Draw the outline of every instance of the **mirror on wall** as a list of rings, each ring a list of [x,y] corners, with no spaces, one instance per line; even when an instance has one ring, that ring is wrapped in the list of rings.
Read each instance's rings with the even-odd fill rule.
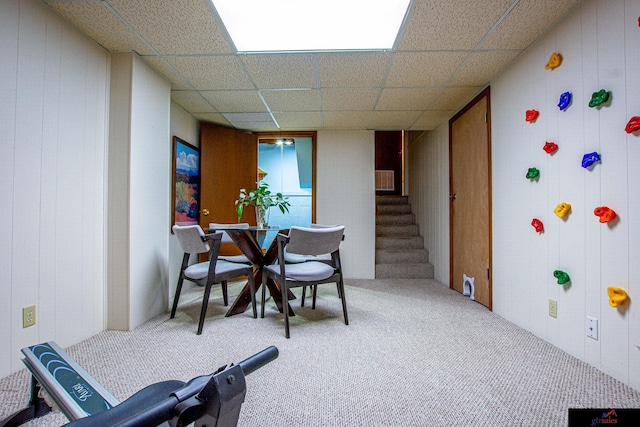
[[[263,135],[258,138],[258,179],[267,182],[272,193],[279,192],[289,199],[290,205],[288,213],[283,214],[279,209],[274,207],[269,210],[267,224],[287,228],[294,226],[309,226],[313,221],[313,152],[314,134],[295,134],[293,135]],[[268,241],[273,236],[267,236]],[[266,240],[263,245],[269,245]]]

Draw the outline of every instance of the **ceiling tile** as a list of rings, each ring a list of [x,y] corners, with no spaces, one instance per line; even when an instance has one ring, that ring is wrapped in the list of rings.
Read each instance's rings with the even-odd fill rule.
[[[261,92],[268,106],[271,111],[319,111],[320,109],[318,90],[298,90],[292,89],[290,90],[266,90]]]
[[[273,114],[281,129],[286,130],[302,130],[317,129],[322,127],[322,114],[319,112],[282,112]]]
[[[575,6],[581,0],[521,0],[494,31],[489,35],[482,45],[481,49],[525,49]]]
[[[484,88],[481,86],[473,86],[471,87],[451,87],[445,88],[429,107],[430,110],[457,110],[464,107],[465,102],[471,100],[474,95],[480,92]]]
[[[229,127],[232,124],[224,118],[221,114],[217,113],[193,113],[194,117],[198,120],[205,122],[213,123],[218,124]]]
[[[166,60],[192,84],[195,89],[202,90],[247,89],[255,89],[239,64],[237,58],[231,55],[222,55],[220,56],[193,56],[167,57]]]
[[[272,120],[271,115],[267,112],[254,112],[256,113],[250,112],[249,113],[243,112],[238,113],[224,113],[223,116],[231,122],[240,121],[268,121]]]
[[[195,113],[206,113],[215,112],[215,110],[198,92],[192,91],[171,91],[171,99],[177,103],[181,106],[186,110]]]
[[[491,79],[501,70],[505,68],[521,51],[517,50],[506,50],[504,51],[480,51],[472,53],[467,59],[462,67],[449,83],[452,85],[475,85],[480,86],[488,84]]]
[[[224,113],[222,116],[237,129],[256,130],[272,129],[276,128],[276,125],[269,113]]]
[[[273,115],[280,126],[280,129],[293,130],[318,129],[322,128],[322,113],[318,112],[295,112],[273,113]]]
[[[219,112],[266,112],[267,110],[257,90],[245,90],[241,91],[204,91],[200,92],[205,99]]]
[[[390,53],[371,52],[361,53],[346,53],[322,54],[318,54],[318,63],[320,79],[320,83],[323,88],[332,87],[343,87],[347,88],[362,87],[373,87],[380,86],[383,82],[391,55]]]
[[[441,123],[445,122],[455,114],[455,110],[428,110],[423,113],[413,124],[410,129],[433,129],[440,125]]]
[[[212,11],[207,1],[179,0],[107,0],[112,7],[126,22],[135,27],[137,32],[161,54],[196,54],[231,53],[232,49],[224,34],[217,25]]]
[[[362,88],[340,89],[328,88],[321,90],[322,102],[322,108],[326,111],[336,111],[340,110],[345,111],[372,110],[378,97],[380,90],[376,88]]]
[[[390,73],[386,82],[386,87],[406,87],[439,86],[444,85],[450,78],[459,65],[463,62],[467,55],[467,52],[417,52],[413,53],[399,52],[394,58]]]
[[[375,110],[423,110],[428,104],[428,103],[436,97],[440,91],[440,88],[429,87],[425,88],[387,88],[382,90],[380,98],[376,106]]]
[[[169,64],[162,58],[151,56],[145,56],[141,58],[146,62],[162,76],[171,83],[171,90],[189,90],[193,87]]]
[[[62,16],[73,23],[77,28],[106,49],[111,52],[129,52],[134,51],[141,55],[148,55],[155,52],[138,39],[134,32],[125,25],[107,8],[103,2],[52,2],[48,5]]]
[[[317,87],[316,71],[312,54],[251,54],[240,56],[240,60],[244,63],[247,71],[258,88],[262,89],[281,88],[313,88]]]
[[[370,114],[370,111],[348,111],[332,112],[327,111],[323,113],[323,128],[338,129],[366,129]]]
[[[262,131],[266,132],[267,131],[272,131],[278,129],[273,120],[269,120],[271,121],[266,121],[262,122],[258,121],[250,122],[235,122],[234,125],[235,129],[244,130],[255,132]]]
[[[406,30],[399,46],[399,50],[434,50],[473,49],[508,8],[512,0],[479,1],[475,0],[457,1],[424,0],[417,1],[413,13],[408,22]],[[452,36],[452,29],[455,29],[455,36]]]
[[[368,127],[372,129],[387,130],[402,130],[407,128],[418,118],[422,111],[373,111],[370,122],[368,123]]]

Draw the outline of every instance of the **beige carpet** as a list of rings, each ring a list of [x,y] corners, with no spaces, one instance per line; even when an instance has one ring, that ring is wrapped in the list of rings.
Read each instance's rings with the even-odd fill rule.
[[[213,292],[203,334],[196,336],[200,288],[189,293],[190,302],[181,303],[176,319],[163,315],[130,332],[106,331],[67,350],[76,360],[118,398],[123,400],[147,384],[167,379],[187,380],[195,376],[213,371],[221,365],[239,361],[270,345],[276,345],[281,352],[278,359],[247,377],[247,395],[239,421],[240,426],[561,426],[567,425],[568,407],[640,408],[640,393],[488,311],[480,305],[432,280],[348,280],[346,292],[350,325],[344,326],[340,303],[333,285],[320,286],[316,311],[299,307],[299,300],[291,301],[297,316],[292,318],[290,340],[285,339],[282,317],[276,310],[272,301],[267,301],[266,318],[253,319],[248,311],[240,315],[225,319],[219,288]],[[24,406],[28,399],[29,376],[24,370],[0,380],[0,419]],[[58,413],[30,423],[39,426],[58,426],[65,423],[65,417]],[[237,283],[230,288],[230,295],[236,295],[238,287]]]

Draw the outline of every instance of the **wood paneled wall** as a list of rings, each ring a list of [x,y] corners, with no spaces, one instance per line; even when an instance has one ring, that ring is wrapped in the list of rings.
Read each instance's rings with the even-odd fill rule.
[[[20,348],[42,341],[55,340],[65,348],[104,330],[105,246],[103,230],[105,203],[105,158],[107,123],[109,56],[105,51],[67,25],[38,0],[0,1],[0,56],[2,60],[0,71],[0,221],[4,228],[0,243],[0,378],[23,367],[20,361]],[[22,329],[22,307],[36,303],[36,326]]]
[[[640,390],[640,308],[632,300],[640,296],[640,212],[640,172],[636,164],[640,157],[640,134],[627,135],[624,129],[629,117],[640,114],[640,29],[638,25],[640,2],[633,0],[613,0],[605,2],[590,0],[581,4],[571,16],[521,56],[513,66],[492,84],[494,279],[494,311],[575,356]],[[607,289],[611,285],[628,290],[632,303],[624,308],[613,308],[608,303]],[[619,222],[609,225],[600,223],[592,210],[605,204],[619,213]],[[601,89],[612,92],[611,102],[598,108],[587,107],[592,94]],[[586,316],[599,318],[600,336],[598,341],[586,337]],[[602,162],[589,169],[581,167],[582,155],[594,151],[601,154]],[[554,214],[555,205],[564,201],[572,205],[571,214],[564,221]],[[560,286],[552,275],[555,269],[565,270],[571,277],[570,286]],[[553,70],[545,70],[545,65],[554,51],[564,56],[561,66]],[[573,102],[565,112],[557,107],[560,93],[572,92]],[[537,109],[541,114],[534,124],[525,122],[524,115],[527,109]],[[531,166],[540,169],[540,180],[533,182],[527,180],[524,175]],[[559,144],[558,152],[550,156],[541,149],[547,140]],[[558,318],[548,316],[548,299],[558,300]],[[535,216],[543,221],[545,232],[537,234],[529,223]]]

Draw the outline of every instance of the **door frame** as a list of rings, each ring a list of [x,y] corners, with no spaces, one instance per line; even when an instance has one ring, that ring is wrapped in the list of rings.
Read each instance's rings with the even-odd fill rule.
[[[311,138],[312,144],[312,215],[311,222],[316,223],[316,165],[317,135],[317,131],[278,131],[276,132],[256,132],[252,133],[256,136],[256,153],[258,150],[258,145],[261,139],[280,138],[285,138],[289,137],[294,138],[298,137]]]
[[[492,261],[492,199],[492,166],[491,162],[492,158],[491,147],[491,117],[490,86],[487,86],[484,90],[477,95],[449,120],[449,215],[449,240],[450,246],[449,265],[450,269],[449,276],[449,288],[454,290],[454,242],[453,199],[453,162],[452,153],[453,149],[452,144],[453,140],[452,135],[452,131],[453,123],[484,98],[486,97],[486,103],[487,110],[486,114],[487,136],[487,152],[488,160],[487,164],[488,206],[488,239],[489,251],[488,258],[489,269],[488,273],[489,295],[488,309],[492,311],[492,270],[493,266]]]

